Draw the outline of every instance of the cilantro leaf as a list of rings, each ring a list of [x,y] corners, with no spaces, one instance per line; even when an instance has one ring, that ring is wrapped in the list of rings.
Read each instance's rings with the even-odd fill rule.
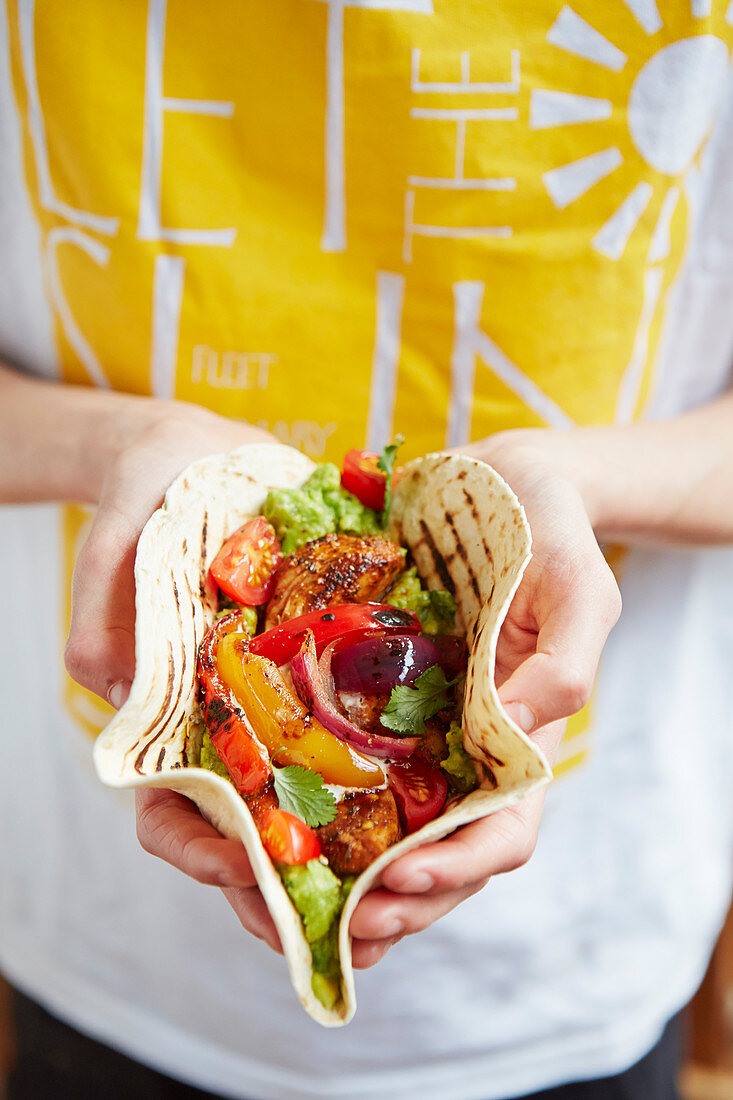
[[[445,675],[440,665],[433,665],[418,677],[413,688],[402,685],[393,688],[387,705],[381,717],[382,725],[402,735],[419,735],[425,731],[425,721],[449,704],[448,691],[458,680],[446,681]]]
[[[298,817],[312,828],[330,823],[336,817],[336,800],[332,792],[327,789],[320,774],[298,765],[290,765],[283,767],[273,767],[273,776],[276,795],[281,809]]]
[[[384,504],[380,519],[382,528],[386,528],[389,518],[392,496],[392,474],[397,451],[404,442],[403,434],[398,434],[392,444],[388,444],[382,449],[377,465],[386,475]]]

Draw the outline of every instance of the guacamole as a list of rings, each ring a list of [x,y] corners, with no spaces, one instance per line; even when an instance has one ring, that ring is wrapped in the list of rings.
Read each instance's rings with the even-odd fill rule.
[[[200,757],[200,767],[207,769],[224,778],[231,781],[231,777],[226,766],[219,756],[212,742],[208,731],[204,731]]]
[[[338,947],[338,919],[355,879],[351,876],[341,881],[321,859],[314,859],[303,865],[276,865],[288,895],[302,918],[306,938],[311,948],[313,972],[311,986],[318,1000],[327,1008],[333,1008],[340,998],[341,972]]]
[[[234,610],[239,611],[244,631],[252,638],[257,632],[258,621],[257,608],[252,606],[244,606],[231,600],[222,594],[220,594],[219,609],[216,615],[217,620],[223,616],[229,614]]]
[[[468,793],[478,787],[478,781],[475,763],[465,750],[463,743],[463,731],[459,723],[453,721],[446,735],[446,742],[449,753],[448,757],[441,762],[441,768],[448,774],[451,784],[462,793]]]
[[[261,513],[274,527],[284,555],[288,555],[306,542],[331,533],[349,533],[361,535],[372,535],[380,532],[377,513],[364,505],[352,494],[341,487],[339,470],[333,463],[319,465],[301,489],[278,489],[269,491]]]
[[[341,996],[340,990],[341,972],[338,945],[338,921],[334,919],[327,933],[311,944],[312,962],[313,970],[311,984],[313,991],[320,1002],[328,1009],[335,1007]]]
[[[451,631],[455,625],[456,603],[450,592],[441,589],[429,590],[423,589],[415,566],[405,571],[385,599],[386,603],[416,613],[426,634],[445,633]]]
[[[325,935],[341,907],[341,881],[326,864],[316,858],[305,864],[297,865],[278,864],[278,869],[287,892],[303,920],[306,938],[311,944]]]

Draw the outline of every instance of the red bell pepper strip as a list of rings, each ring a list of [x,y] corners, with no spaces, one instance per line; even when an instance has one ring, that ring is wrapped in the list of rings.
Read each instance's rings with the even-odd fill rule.
[[[344,644],[350,644],[370,636],[409,633],[419,633],[422,628],[418,618],[411,612],[384,604],[370,603],[358,604],[350,603],[313,611],[288,621],[250,640],[249,651],[256,655],[267,657],[278,665],[286,664],[300,651],[308,630],[313,632],[317,655],[321,655],[326,646],[337,639],[343,639]]]
[[[198,675],[202,693],[202,706],[204,718],[214,747],[227,768],[238,791],[244,796],[252,795],[263,789],[269,779],[271,770],[268,756],[254,738],[244,712],[231,689],[221,676],[217,663],[217,653],[220,641],[225,635],[236,631],[239,617],[236,613],[219,620],[206,634],[199,648],[198,663]],[[248,642],[247,635],[242,634],[238,642],[246,650]]]

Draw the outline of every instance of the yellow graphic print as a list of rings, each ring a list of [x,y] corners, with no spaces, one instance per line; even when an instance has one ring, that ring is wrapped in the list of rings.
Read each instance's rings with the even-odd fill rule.
[[[338,458],[353,445],[380,446],[398,429],[407,436],[406,457],[510,427],[625,422],[640,414],[653,387],[666,298],[684,256],[700,167],[729,62],[733,5],[726,0],[539,0],[531,5],[499,0],[181,0],[7,0],[13,76],[23,134],[28,189],[38,220],[62,374],[66,380],[199,402],[223,414],[259,423],[315,458]],[[587,750],[586,716],[579,717],[565,740],[566,768]]]

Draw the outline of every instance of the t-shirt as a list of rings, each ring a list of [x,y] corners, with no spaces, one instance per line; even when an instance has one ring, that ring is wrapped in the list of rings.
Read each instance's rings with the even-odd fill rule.
[[[733,93],[728,79],[733,11],[727,0],[539,0],[529,6],[509,0],[148,0],[6,0],[0,7],[0,351],[22,369],[72,382],[188,400],[258,423],[317,460],[406,434],[405,457],[521,425],[562,428],[672,415],[715,398],[729,383],[733,334]],[[643,1054],[698,984],[726,909],[731,879],[733,551],[724,549],[633,550],[621,562],[624,613],[607,646],[592,703],[568,725],[548,796],[537,851],[527,866],[498,878],[427,931],[404,939],[378,966],[357,976],[358,1014],[346,1029],[324,1030],[308,1019],[294,998],[283,960],[242,931],[223,898],[143,853],[135,839],[131,795],[103,788],[92,769],[91,737],[110,716],[107,706],[69,680],[60,661],[69,612],[68,581],[91,514],[78,506],[43,505],[0,510],[4,629],[0,638],[5,766],[0,774],[0,964],[12,980],[82,1030],[174,1076],[239,1099],[286,1100],[327,1097],[498,1100],[565,1081],[619,1072]]]

